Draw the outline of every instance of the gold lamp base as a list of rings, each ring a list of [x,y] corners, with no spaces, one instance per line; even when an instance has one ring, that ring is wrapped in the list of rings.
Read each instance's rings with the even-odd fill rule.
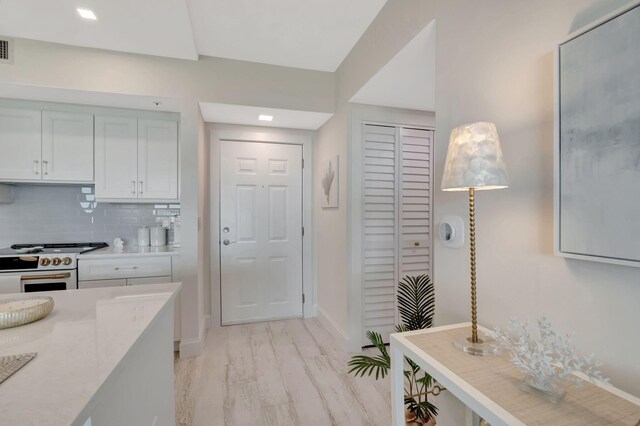
[[[475,192],[474,188],[469,188],[469,214],[470,246],[470,264],[471,286],[471,319],[472,321],[471,334],[465,333],[454,336],[454,346],[459,349],[471,355],[478,356],[494,356],[500,354],[500,348],[492,338],[484,335],[478,331],[477,316],[477,301],[476,278],[476,248],[475,225]]]
[[[501,352],[499,345],[490,337],[486,336],[481,333],[477,334],[478,341],[474,343],[472,337],[466,331],[465,333],[461,333],[454,336],[454,346],[459,349],[471,355],[484,357],[489,356],[498,356]]]

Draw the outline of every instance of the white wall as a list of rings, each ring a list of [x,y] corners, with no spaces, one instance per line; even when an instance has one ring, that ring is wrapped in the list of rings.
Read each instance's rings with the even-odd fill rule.
[[[511,188],[500,191],[483,191],[476,196],[477,225],[479,321],[486,326],[504,325],[510,316],[535,317],[544,314],[562,331],[575,331],[577,345],[586,353],[594,352],[606,365],[602,368],[615,385],[633,394],[640,395],[640,341],[638,337],[640,294],[640,269],[553,257],[553,53],[555,45],[563,39],[578,22],[585,24],[618,2],[587,0],[541,0],[533,2],[494,0],[475,2],[459,0],[439,0],[437,12],[437,80],[436,187],[439,189],[450,129],[460,124],[480,120],[495,121],[502,141],[504,154],[511,177]],[[435,243],[435,279],[437,295],[437,323],[442,324],[469,320],[468,244],[460,250],[447,249]],[[467,218],[467,200],[464,193],[448,193],[436,191],[436,221],[444,215],[458,215]]]
[[[205,315],[211,312],[210,297],[210,253],[208,252],[209,244],[209,224],[210,220],[209,207],[209,141],[205,123],[200,112],[198,118],[198,169],[199,173],[198,180],[199,181],[198,194],[199,209],[198,216],[198,254],[199,312],[201,320],[205,320]],[[204,331],[204,325],[200,328]]]
[[[180,104],[180,182],[182,229],[182,246],[180,260],[176,272],[183,284],[181,296],[182,330],[181,355],[197,355],[202,347],[201,338],[204,311],[208,305],[203,300],[208,284],[202,276],[206,261],[199,258],[206,246],[202,241],[202,229],[198,230],[198,217],[207,213],[200,205],[205,199],[200,187],[206,173],[198,158],[202,147],[199,101],[204,101],[323,112],[332,112],[334,105],[334,78],[332,73],[305,70],[215,58],[202,57],[198,62],[83,48],[19,39],[15,39],[13,64],[0,64],[0,82],[101,92],[163,97],[178,99]]]
[[[349,299],[348,288],[350,280],[348,222],[350,200],[348,196],[348,170],[353,159],[349,156],[349,139],[352,108],[348,101],[367,81],[432,20],[433,3],[425,0],[389,0],[336,72],[335,115],[320,128],[314,145],[315,169],[319,171],[319,165],[332,155],[340,155],[339,174],[339,207],[335,209],[319,209],[319,194],[316,194],[316,230],[318,314],[335,335],[346,343],[349,338]],[[316,173],[314,179],[315,188],[320,188],[321,177]]]
[[[350,159],[348,155],[348,105],[339,105],[333,117],[319,129],[314,145],[314,187],[318,189],[315,193],[314,204],[315,217],[316,267],[318,314],[321,320],[344,342],[348,337],[347,311],[348,301],[348,248],[349,244],[347,222],[348,202],[348,172]],[[338,166],[338,208],[321,208],[323,193],[321,189],[321,164],[335,155],[339,155]]]

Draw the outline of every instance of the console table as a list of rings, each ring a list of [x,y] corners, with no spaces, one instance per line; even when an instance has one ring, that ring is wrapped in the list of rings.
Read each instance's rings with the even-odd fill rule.
[[[623,425],[640,426],[640,399],[611,386],[599,383],[594,385],[587,381],[578,389],[567,384],[566,394],[560,403],[553,404],[518,388],[525,375],[511,365],[508,353],[495,357],[474,357],[453,347],[453,336],[470,328],[470,323],[465,323],[410,332],[392,334],[390,342],[391,357],[392,414],[394,426],[404,426],[404,377],[402,373],[405,356],[414,361],[467,407],[468,414],[472,411],[486,420],[493,426],[544,425]],[[483,332],[491,332],[481,327]],[[467,415],[469,424],[471,416]]]

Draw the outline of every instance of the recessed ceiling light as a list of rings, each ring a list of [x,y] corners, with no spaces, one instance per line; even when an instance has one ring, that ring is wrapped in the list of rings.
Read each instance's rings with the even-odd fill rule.
[[[273,115],[270,115],[260,114],[258,118],[261,121],[266,121],[271,122],[273,119],[274,118]]]
[[[97,20],[97,18],[94,12],[91,10],[79,8],[78,7],[77,11],[81,17],[86,19],[93,20]]]

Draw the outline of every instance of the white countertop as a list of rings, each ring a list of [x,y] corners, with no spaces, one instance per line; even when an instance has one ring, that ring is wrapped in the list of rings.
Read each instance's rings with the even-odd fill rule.
[[[55,306],[51,314],[42,320],[23,326],[0,330],[0,356],[34,352],[39,353],[34,359],[0,385],[0,425],[69,425],[76,421],[83,421],[101,388],[127,356],[130,350],[161,311],[165,309],[175,297],[181,287],[180,283],[173,283],[35,293],[54,297]],[[3,298],[20,295],[2,295]]]
[[[150,247],[151,246],[142,247],[131,245],[126,245],[122,248],[118,248],[111,246],[101,249],[78,255],[78,260],[87,259],[121,258],[125,257],[140,256],[175,256],[180,254],[180,249],[172,246]]]

